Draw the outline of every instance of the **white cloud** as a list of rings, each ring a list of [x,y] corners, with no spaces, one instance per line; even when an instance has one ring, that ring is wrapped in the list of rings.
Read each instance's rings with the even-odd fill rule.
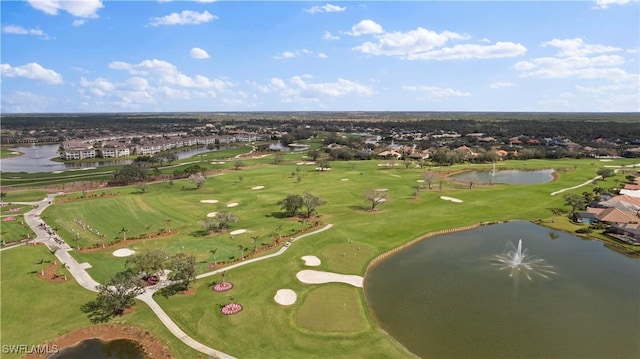
[[[38,29],[26,29],[20,26],[14,25],[7,25],[2,28],[2,32],[10,34],[25,35],[30,35],[37,36],[43,39],[50,39],[50,36],[43,32],[42,30]]]
[[[430,98],[456,97],[464,97],[471,96],[470,92],[465,92],[457,90],[450,88],[443,88],[432,86],[421,85],[419,86],[403,86],[403,90],[407,91],[425,93]]]
[[[328,31],[325,31],[324,35],[323,35],[322,39],[327,40],[339,40],[340,38],[339,36],[333,35]]]
[[[574,77],[584,79],[606,78],[611,80],[618,81],[630,80],[635,76],[616,66],[624,64],[624,58],[617,55],[599,55],[601,56],[589,57],[581,56],[560,58],[552,57],[547,57],[537,58],[527,61],[522,61],[515,64],[514,68],[519,71],[522,71],[521,77],[562,78]]]
[[[74,26],[78,27],[84,25],[86,22],[86,20],[82,19],[77,19],[72,22],[72,26]]]
[[[508,88],[513,86],[513,84],[509,82],[494,82],[496,83],[491,83],[489,86],[489,88],[493,89],[497,89]]]
[[[527,50],[524,46],[518,43],[508,42],[497,42],[496,44],[490,45],[465,44],[455,45],[453,47],[445,48],[414,54],[409,54],[406,58],[410,60],[456,60],[479,59],[487,59],[513,57],[519,56],[525,54]]]
[[[62,76],[53,70],[47,69],[36,63],[29,63],[25,65],[14,67],[8,64],[1,64],[0,67],[2,76],[13,78],[14,77],[22,77],[33,80],[45,82],[51,84],[59,84],[63,83]]]
[[[187,88],[200,88],[213,89],[218,91],[222,91],[234,85],[230,82],[225,80],[216,79],[212,80],[202,75],[196,75],[192,77],[186,75],[180,72],[172,63],[160,60],[154,59],[152,60],[145,60],[138,64],[133,64],[117,61],[109,64],[109,68],[120,70],[126,70],[132,75],[149,77],[153,81],[167,85],[174,85]]]
[[[612,52],[622,51],[622,49],[615,47],[596,44],[586,44],[581,38],[567,39],[562,40],[553,38],[553,40],[541,43],[543,48],[549,46],[557,48],[560,50],[556,55],[562,57],[575,56],[584,56],[592,54]]]
[[[285,51],[278,55],[274,56],[274,59],[286,59],[293,58],[306,54],[310,54],[314,53],[310,50],[306,49],[297,49],[299,50],[289,51]]]
[[[102,1],[98,0],[84,0],[80,1],[60,0],[27,0],[28,3],[34,8],[50,15],[57,15],[59,11],[65,11],[75,17],[86,18],[98,18],[97,11],[103,7]]]
[[[406,56],[408,55],[422,53],[444,45],[450,40],[460,40],[469,38],[469,36],[447,31],[438,33],[420,27],[416,29],[406,32],[390,32],[377,36],[377,42],[366,42],[353,49],[368,54],[376,55],[399,56]]]
[[[391,32],[375,35],[376,41],[367,41],[353,48],[353,50],[372,55],[396,56],[410,60],[449,60],[472,59],[483,59],[513,57],[524,54],[527,50],[523,45],[511,42],[497,42],[491,45],[471,44],[458,44],[451,47],[442,47],[451,41],[471,39],[469,35],[449,31],[437,32],[420,27],[406,32]]]
[[[308,9],[305,9],[306,12],[314,14],[315,13],[341,12],[346,10],[346,7],[342,7],[337,5],[327,4],[326,5],[318,6],[314,6]]]
[[[308,98],[312,98],[320,96],[336,97],[354,94],[368,96],[374,93],[373,89],[368,86],[340,78],[335,82],[327,83],[309,83],[304,80],[302,76],[293,76],[289,82],[294,85],[293,87],[293,94]]]
[[[318,53],[318,58],[320,58],[324,59],[329,58],[327,57],[329,56],[324,53]]]
[[[351,32],[344,32],[347,34],[353,36],[358,36],[368,34],[378,34],[384,32],[382,26],[370,19],[361,20],[358,24],[352,26]]]
[[[204,12],[200,13],[196,11],[185,10],[180,13],[173,13],[169,15],[162,17],[155,17],[150,19],[149,25],[153,26],[168,25],[179,25],[196,24],[207,23],[217,19],[218,17],[212,14],[205,10]]]
[[[195,59],[206,59],[210,58],[209,54],[204,50],[200,48],[195,47],[190,50],[190,56]]]
[[[609,7],[611,5],[624,5],[633,2],[632,0],[595,0],[596,7],[598,8],[605,9]]]
[[[47,97],[24,91],[14,91],[1,97],[1,107],[4,112],[17,113],[23,113],[44,112],[50,110],[49,106],[55,102],[53,98]]]

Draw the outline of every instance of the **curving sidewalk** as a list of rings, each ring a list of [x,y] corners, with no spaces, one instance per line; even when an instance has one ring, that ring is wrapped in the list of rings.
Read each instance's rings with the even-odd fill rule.
[[[596,177],[581,184],[571,187],[562,189],[551,193],[550,195],[553,196],[563,192],[571,190],[576,189],[589,184],[596,180],[602,179],[602,176],[596,176]],[[629,168],[634,168],[640,166],[640,163],[636,164],[622,166],[606,165],[603,167],[608,168],[615,168],[613,173],[617,173],[620,169]]]
[[[50,205],[59,193],[47,195],[43,200],[36,202],[19,202],[23,204],[34,205],[34,209],[24,214],[25,221],[37,236],[31,243],[43,243],[67,268],[72,276],[83,288],[95,292],[100,284],[87,273],[86,269],[91,267],[89,263],[78,263],[69,252],[73,250],[66,242],[58,242],[40,225],[45,223],[40,217],[41,213]],[[209,347],[188,336],[166,313],[152,297],[155,292],[171,284],[171,282],[165,282],[152,287],[145,288],[145,292],[135,298],[147,304],[169,331],[186,345],[202,353],[215,358],[234,359],[231,355]],[[281,255],[289,248],[290,244],[302,238],[330,229],[333,225],[328,223],[326,226],[317,230],[292,238],[277,252],[269,255],[248,260],[217,270],[199,275],[195,278],[200,279],[242,266]],[[13,248],[18,246],[4,248],[3,250]]]

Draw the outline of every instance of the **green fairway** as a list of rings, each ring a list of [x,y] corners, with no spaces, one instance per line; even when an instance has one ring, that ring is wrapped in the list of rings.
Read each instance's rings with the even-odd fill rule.
[[[272,253],[275,249],[254,253],[255,249],[272,242],[277,235],[290,236],[309,226],[311,222],[284,217],[278,202],[288,195],[308,192],[325,200],[326,204],[318,208],[322,222],[334,224],[332,229],[295,241],[283,255],[228,271],[226,279],[235,285],[229,292],[216,293],[210,287],[222,278],[214,276],[195,281],[195,293],[166,298],[156,295],[157,302],[187,334],[206,345],[239,357],[281,357],[409,357],[413,356],[379,329],[369,314],[362,289],[340,284],[308,285],[295,279],[296,272],[306,268],[300,257],[307,255],[319,256],[321,263],[316,269],[345,274],[364,275],[369,262],[378,255],[432,231],[481,223],[520,219],[546,222],[572,231],[579,227],[560,221],[551,223],[551,208],[565,208],[563,194],[591,192],[593,183],[553,196],[552,192],[581,184],[593,178],[602,164],[593,160],[558,160],[506,161],[499,164],[500,168],[557,168],[557,180],[548,183],[528,185],[475,185],[471,188],[445,179],[434,181],[432,189],[416,190],[425,169],[377,166],[388,161],[331,162],[331,170],[319,172],[314,165],[298,164],[305,156],[298,153],[285,155],[285,163],[274,165],[272,156],[243,160],[247,166],[236,170],[232,162],[224,161],[220,175],[209,176],[204,186],[198,190],[188,179],[150,184],[144,193],[134,186],[92,192],[84,199],[80,193],[70,193],[58,198],[42,215],[75,248],[97,247],[91,251],[73,251],[73,255],[80,263],[87,262],[93,267],[87,270],[97,281],[104,282],[123,267],[126,259],[112,256],[116,248],[129,248],[139,252],[146,249],[163,248],[171,254],[181,252],[196,256],[198,273],[204,273],[215,258],[217,262]],[[217,233],[206,233],[200,223],[210,212],[230,211],[240,219],[228,229]],[[125,321],[132,324],[150,326],[163,337],[170,336],[144,305]],[[21,286],[22,282],[6,278],[4,258],[7,252],[3,252],[3,289],[24,288],[24,296],[38,296],[39,286]],[[387,192],[387,200],[371,212],[363,194],[372,188]],[[276,290],[293,289],[299,298],[294,305],[283,307],[273,300]],[[94,296],[71,283],[74,296],[69,305],[76,309]],[[87,321],[81,314],[60,319],[62,333]],[[244,308],[240,313],[227,317],[219,309],[230,301],[229,295]],[[3,327],[12,328],[30,320],[17,311],[15,316],[3,316]],[[439,173],[483,168],[490,169],[492,165],[460,165],[430,170]],[[618,187],[625,175],[621,172],[614,177],[594,184],[604,188]],[[40,333],[20,333],[28,340],[38,342],[59,334],[47,331]],[[635,161],[618,159],[607,165],[630,165]],[[126,235],[127,241],[102,250],[102,245],[121,240]],[[180,352],[183,345],[169,339],[172,350]],[[441,195],[461,199],[461,203],[442,200]],[[230,235],[233,230],[246,229],[245,233]],[[18,251],[33,251],[37,248],[29,247]],[[218,200],[204,204],[203,200]]]

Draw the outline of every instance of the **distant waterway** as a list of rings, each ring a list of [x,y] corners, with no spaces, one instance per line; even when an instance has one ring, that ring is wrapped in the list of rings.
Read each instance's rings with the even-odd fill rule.
[[[481,171],[466,171],[450,176],[453,178],[464,181],[474,180],[476,182],[485,183],[518,184],[536,184],[549,182],[553,180],[553,174],[555,170],[551,169],[544,169],[542,170],[503,170]]]
[[[7,173],[21,172],[32,173],[61,171],[90,169],[88,168],[131,164],[132,160],[124,160],[77,162],[56,162],[51,160],[59,156],[58,154],[59,144],[51,144],[49,145],[38,145],[20,146],[12,148],[9,150],[23,153],[23,155],[0,160],[0,171]],[[209,150],[204,147],[186,149],[177,153],[179,160],[215,150]]]

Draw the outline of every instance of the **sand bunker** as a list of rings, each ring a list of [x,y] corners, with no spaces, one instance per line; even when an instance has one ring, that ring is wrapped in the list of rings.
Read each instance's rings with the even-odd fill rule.
[[[113,256],[120,257],[127,257],[132,255],[135,254],[135,251],[127,248],[124,248],[116,250],[113,252]]]
[[[219,212],[211,212],[207,214],[207,217],[212,218],[216,217],[218,213]]]
[[[328,168],[316,167],[315,169],[318,171],[330,171],[331,169],[332,168]]]
[[[417,180],[418,183],[423,183],[426,181],[424,180]]]
[[[295,275],[301,282],[309,284],[317,284],[337,282],[348,284],[357,287],[363,287],[363,277],[354,275],[346,275],[329,272],[318,271],[312,270],[302,270]]]
[[[377,192],[385,192],[389,190],[386,188],[379,188],[374,190]]]
[[[232,202],[232,203],[227,204],[227,207],[235,207],[239,205],[240,204],[236,202]]]
[[[247,230],[245,229],[237,229],[239,230],[235,230],[231,232],[230,231],[230,235],[236,235],[241,234],[247,232]]]
[[[275,297],[274,295],[274,299],[278,304],[285,305],[291,305],[295,303],[297,298],[296,294],[293,290],[289,289],[281,289],[277,291]]]
[[[213,165],[220,164],[225,164],[225,162],[223,161],[219,161],[215,162],[215,161],[210,163]]]
[[[346,178],[342,178],[344,179],[341,179],[341,181],[348,181],[350,180]]]
[[[451,197],[445,196],[441,196],[440,198],[444,200],[445,200],[457,203],[462,203],[463,201],[459,199]]]
[[[209,203],[214,204],[220,202],[217,200],[211,199],[213,200],[202,200],[199,202],[204,203]]]
[[[308,162],[297,162],[296,165],[312,165],[316,163],[314,162],[310,161],[312,162],[306,161]]]
[[[250,189],[257,190],[264,189],[265,187],[266,186],[258,185],[260,186],[255,186]]]
[[[601,162],[610,162],[614,160],[611,159],[600,159]]]
[[[64,171],[57,170],[55,171],[50,172],[53,174],[58,174],[63,172]]]
[[[301,257],[301,259],[305,261],[305,265],[310,266],[319,266],[321,263],[320,259],[318,257],[310,255],[306,256]]]
[[[276,294],[274,297],[275,302],[281,305],[287,306],[295,303],[297,299],[297,295],[293,290],[289,289],[281,289],[276,292]]]

